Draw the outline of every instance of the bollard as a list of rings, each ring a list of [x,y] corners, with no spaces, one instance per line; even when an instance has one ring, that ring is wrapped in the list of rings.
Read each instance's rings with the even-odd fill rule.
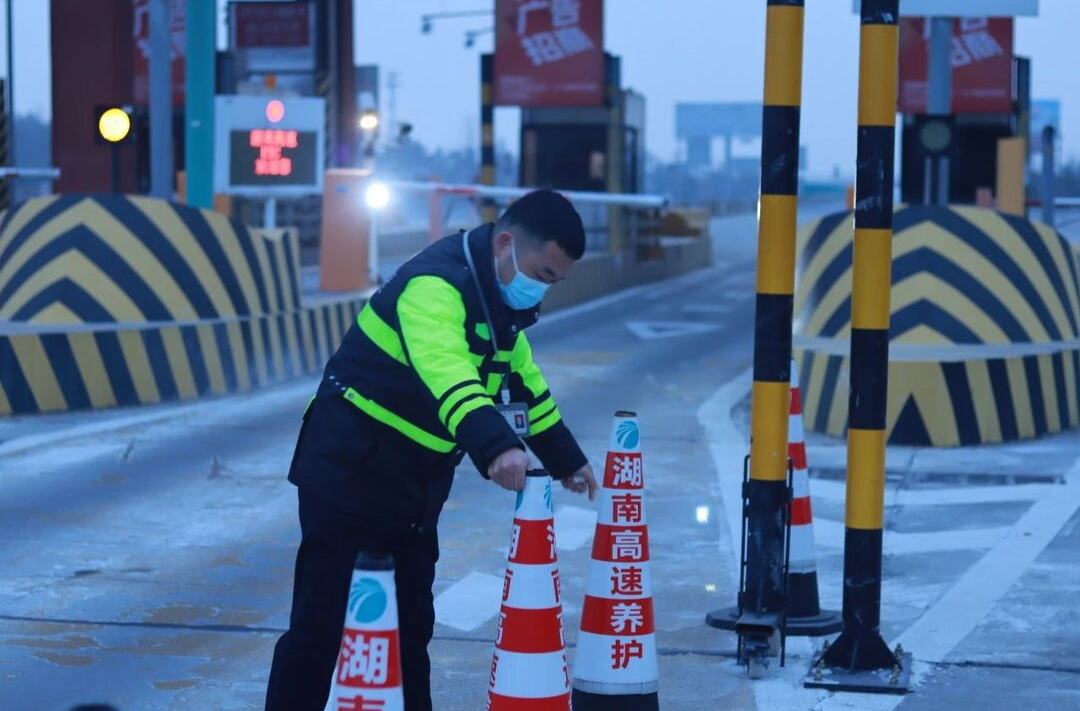
[[[886,417],[892,244],[894,143],[897,79],[898,0],[862,0],[861,18],[858,129],[849,406],[842,632],[834,643],[815,657],[804,686],[849,691],[906,693],[911,667],[911,655],[892,651],[879,634],[880,613]]]
[[[763,671],[783,634],[786,541],[784,511],[789,501],[787,453],[790,363],[792,348],[792,328],[804,8],[803,0],[767,0],[766,43],[757,272],[749,476],[745,489],[744,582],[737,601],[737,619],[729,626],[727,610],[712,611],[705,619],[711,626],[735,630],[739,637],[740,659],[755,676]]]

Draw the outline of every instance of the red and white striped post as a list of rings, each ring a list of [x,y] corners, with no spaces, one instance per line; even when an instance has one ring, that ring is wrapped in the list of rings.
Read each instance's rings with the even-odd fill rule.
[[[618,412],[615,416],[599,499],[598,517],[574,663],[573,700],[576,711],[655,711],[658,707],[658,676],[647,520],[644,499],[643,463],[640,444],[640,430],[635,413]]]
[[[561,593],[555,539],[550,475],[544,471],[529,471],[524,489],[518,497],[504,582],[499,624],[490,673],[488,711],[570,711],[570,680],[563,633]]]

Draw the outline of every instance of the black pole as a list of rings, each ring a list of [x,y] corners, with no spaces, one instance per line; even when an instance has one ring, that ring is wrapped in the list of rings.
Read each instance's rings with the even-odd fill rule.
[[[861,13],[858,126],[852,301],[852,312],[843,591],[843,633],[816,661],[807,685],[854,691],[904,693],[910,671],[910,655],[890,650],[880,633],[887,400],[893,213],[894,142],[897,88],[898,0],[862,0]]]
[[[112,177],[112,193],[117,194],[121,193],[120,176],[120,170],[121,166],[120,159],[120,146],[114,143],[111,147]]]

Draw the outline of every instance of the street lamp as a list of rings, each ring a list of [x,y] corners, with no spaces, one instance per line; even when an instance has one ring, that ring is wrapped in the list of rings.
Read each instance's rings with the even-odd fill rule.
[[[469,49],[475,46],[476,38],[488,34],[495,33],[495,27],[489,27],[487,28],[467,31],[465,34],[465,48]]]
[[[380,210],[386,207],[390,200],[390,192],[386,184],[379,182],[373,182],[368,187],[365,193],[365,201],[368,207],[374,210]]]
[[[439,19],[446,19],[476,17],[484,16],[491,17],[493,13],[491,9],[485,10],[460,11],[452,12],[442,12],[425,14],[421,16],[421,33],[425,34],[429,34],[433,31],[434,20]]]
[[[359,126],[361,130],[367,133],[373,133],[378,129],[380,121],[377,112],[368,108],[362,114],[359,120]]]

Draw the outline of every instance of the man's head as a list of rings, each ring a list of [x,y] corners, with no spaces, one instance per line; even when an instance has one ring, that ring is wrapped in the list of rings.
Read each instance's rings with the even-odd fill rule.
[[[549,190],[537,190],[526,195],[515,202],[505,211],[495,224],[492,243],[497,278],[504,298],[512,308],[530,308],[538,303],[546,287],[566,278],[574,262],[583,255],[585,247],[585,234],[581,218],[571,203],[560,194]]]

